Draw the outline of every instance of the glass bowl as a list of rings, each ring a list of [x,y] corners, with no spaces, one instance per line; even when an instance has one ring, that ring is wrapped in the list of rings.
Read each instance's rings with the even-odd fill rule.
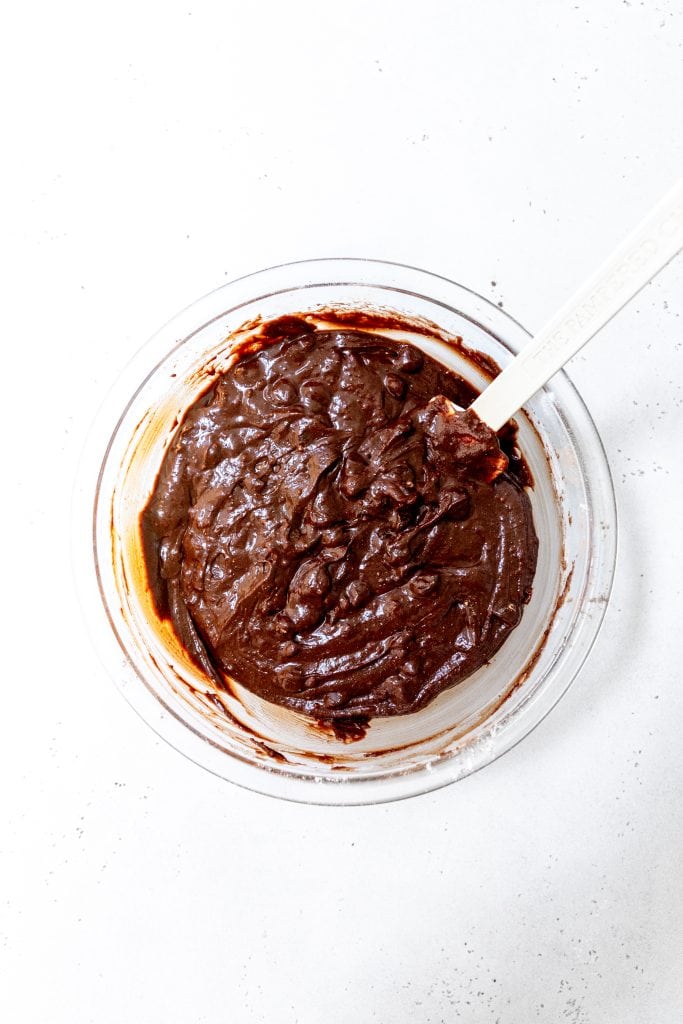
[[[616,550],[616,518],[613,488],[602,444],[583,402],[565,374],[560,373],[518,414],[518,441],[536,482],[530,494],[540,546],[533,594],[520,623],[489,663],[415,714],[372,721],[365,738],[347,744],[305,717],[263,701],[235,683],[231,692],[217,691],[190,661],[173,634],[154,614],[146,584],[137,524],[175,426],[206,380],[207,369],[223,369],[237,340],[244,337],[244,324],[285,314],[348,307],[386,311],[435,324],[435,338],[405,335],[480,388],[488,382],[480,367],[446,342],[455,336],[504,367],[527,340],[529,334],[507,314],[473,292],[442,277],[402,265],[359,259],[322,259],[279,266],[238,279],[205,296],[170,321],[135,356],[112,389],[88,437],[76,485],[73,520],[75,573],[84,613],[97,650],[127,700],[157,733],[192,760],[227,780],[262,793],[309,803],[358,804],[394,800],[433,790],[471,774],[510,749],[540,722],[567,689],[584,661],[597,635],[611,588]]]

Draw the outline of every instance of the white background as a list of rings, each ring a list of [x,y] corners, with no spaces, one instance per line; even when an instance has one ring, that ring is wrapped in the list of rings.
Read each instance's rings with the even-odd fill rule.
[[[209,1024],[469,1021],[475,1024],[678,1024],[683,1014],[682,598],[683,262],[672,264],[570,367],[605,440],[619,501],[620,547],[615,590],[597,647],[567,696],[536,732],[496,764],[447,790],[400,804],[348,810],[289,805],[238,790],[195,767],[155,737],[124,703],[88,643],[72,589],[68,540],[70,491],[84,437],[103,395],[131,354],[177,309],[230,278],[286,260],[333,255],[369,256],[411,263],[455,279],[500,302],[529,328],[537,328],[683,169],[683,20],[679,0],[431,0],[369,3],[125,2],[12,3],[2,27],[3,175],[2,701],[0,859],[0,1019],[12,1024]]]

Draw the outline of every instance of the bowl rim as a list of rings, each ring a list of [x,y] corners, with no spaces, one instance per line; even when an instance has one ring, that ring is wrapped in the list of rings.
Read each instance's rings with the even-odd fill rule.
[[[262,297],[314,287],[355,284],[408,293],[444,307],[491,335],[513,354],[520,348],[504,332],[511,325],[526,338],[532,336],[517,319],[472,289],[441,275],[404,263],[360,257],[325,257],[282,263],[235,278],[200,297],[171,318],[134,353],[112,385],[87,435],[77,473],[72,500],[72,561],[77,592],[91,640],[108,673],[133,709],[160,737],[201,767],[248,790],[297,802],[334,805],[362,805],[405,799],[435,790],[470,775],[501,757],[539,726],[568,689],[585,662],[600,631],[612,587],[617,553],[617,514],[613,482],[602,441],[582,397],[564,370],[554,377],[552,390],[561,389],[573,407],[568,418],[562,399],[554,405],[572,442],[585,486],[591,496],[595,522],[600,514],[608,526],[601,538],[600,559],[592,549],[584,591],[597,588],[601,596],[593,615],[574,622],[568,641],[578,632],[581,643],[566,644],[553,661],[541,686],[513,711],[514,721],[505,720],[496,727],[496,749],[484,749],[485,733],[472,744],[478,754],[465,769],[458,765],[458,752],[435,758],[435,762],[393,771],[390,775],[328,778],[302,777],[279,767],[277,772],[235,756],[194,729],[148,685],[128,656],[126,647],[109,612],[100,577],[95,533],[100,484],[115,436],[138,392],[161,365],[174,343],[168,344],[168,335],[177,334],[183,342],[212,321]],[[297,267],[311,271],[335,264],[345,269],[383,268],[416,275],[423,283],[442,282],[457,295],[470,297],[484,310],[482,321],[455,305],[436,299],[428,289],[421,292],[375,281],[357,281],[348,273],[343,280],[320,279],[251,295],[242,303],[230,304],[213,317],[201,317],[201,310],[239,284],[260,281]],[[121,411],[120,386],[133,376],[133,391]],[[233,770],[226,770],[206,754],[213,747]],[[159,345],[166,345],[160,360],[150,365],[150,357]],[[550,685],[561,667],[565,673],[562,686]],[[118,652],[115,662],[111,642],[107,645],[104,625]],[[585,462],[588,452],[592,465],[589,473]],[[194,328],[188,332],[183,325],[194,321]],[[583,438],[577,440],[576,418]],[[109,647],[109,658],[104,657],[103,646]],[[487,320],[501,325],[500,333]],[[103,432],[109,436],[103,451]],[[144,364],[147,373],[137,373]]]

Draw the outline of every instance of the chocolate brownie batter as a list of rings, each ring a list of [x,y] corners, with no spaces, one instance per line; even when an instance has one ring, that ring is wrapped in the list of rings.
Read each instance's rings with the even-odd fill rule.
[[[188,411],[166,456],[142,522],[148,574],[160,614],[168,618],[193,658],[219,683],[226,674],[265,699],[322,720],[339,722],[412,712],[486,663],[518,622],[530,595],[538,547],[521,462],[502,453],[497,437],[472,414],[455,410],[474,398],[470,385],[416,348],[375,334],[351,330],[317,330],[302,320],[285,319],[252,351],[247,351]]]

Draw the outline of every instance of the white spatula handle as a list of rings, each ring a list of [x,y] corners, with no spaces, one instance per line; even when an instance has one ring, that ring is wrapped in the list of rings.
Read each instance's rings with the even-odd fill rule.
[[[496,431],[556,372],[683,248],[683,179],[681,179],[603,264],[526,346],[507,368],[488,386],[472,406],[479,417]]]

